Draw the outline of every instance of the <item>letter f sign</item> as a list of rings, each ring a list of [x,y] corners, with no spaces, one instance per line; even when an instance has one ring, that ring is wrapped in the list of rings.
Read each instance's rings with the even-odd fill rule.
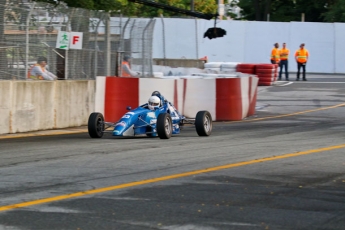
[[[82,49],[83,39],[83,33],[79,32],[70,32],[70,36],[69,47],[71,49]]]
[[[73,36],[72,41],[73,44],[75,45],[79,40],[79,36]]]

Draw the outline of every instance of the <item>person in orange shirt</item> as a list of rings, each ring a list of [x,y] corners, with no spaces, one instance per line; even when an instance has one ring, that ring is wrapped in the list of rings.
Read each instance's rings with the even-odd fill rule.
[[[122,75],[120,76],[125,77],[140,77],[140,72],[138,72],[131,70],[130,66],[131,58],[129,55],[125,55],[123,59],[122,66]]]
[[[271,52],[271,63],[274,64],[279,64],[280,60],[280,52],[278,48],[279,48],[279,44],[277,42],[276,44],[275,42],[274,47]]]
[[[299,81],[300,77],[300,70],[302,67],[303,71],[303,81],[307,81],[306,76],[306,65],[309,57],[309,53],[307,49],[304,48],[305,44],[303,42],[300,46],[300,50],[299,48],[295,53],[295,57],[297,64],[297,68],[298,68],[296,81]]]
[[[282,71],[284,66],[285,72],[285,77],[286,81],[289,81],[288,70],[288,63],[289,51],[290,53],[289,49],[286,48],[286,43],[282,43],[283,47],[280,51],[280,70],[278,80],[281,80],[282,76]]]
[[[29,80],[57,80],[57,76],[47,70],[47,58],[42,56],[40,57],[38,57],[37,64],[33,65],[29,70],[28,72],[28,76],[27,76]]]

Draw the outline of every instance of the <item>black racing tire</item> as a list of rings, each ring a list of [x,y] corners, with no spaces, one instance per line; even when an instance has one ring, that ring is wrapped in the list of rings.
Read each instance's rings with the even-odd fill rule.
[[[196,131],[199,136],[208,136],[211,134],[212,130],[212,118],[211,114],[207,111],[199,111],[196,116],[195,123],[195,125]]]
[[[95,112],[90,114],[88,122],[88,132],[90,137],[93,138],[102,138],[104,131],[104,118],[102,114],[100,113]]]
[[[169,113],[162,113],[158,116],[156,125],[157,133],[160,139],[169,139],[172,135],[172,119]]]

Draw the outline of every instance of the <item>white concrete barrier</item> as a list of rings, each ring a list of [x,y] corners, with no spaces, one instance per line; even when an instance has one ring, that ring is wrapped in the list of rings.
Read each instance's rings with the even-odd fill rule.
[[[95,81],[91,80],[69,81],[0,81],[0,112],[3,116],[0,116],[0,134],[24,132],[42,130],[71,127],[85,125],[86,126],[89,114],[94,111]]]
[[[5,133],[9,133],[11,129],[12,125],[12,109],[11,111],[12,105],[12,97],[13,95],[12,90],[12,86],[11,81],[0,81],[0,130],[0,134]]]

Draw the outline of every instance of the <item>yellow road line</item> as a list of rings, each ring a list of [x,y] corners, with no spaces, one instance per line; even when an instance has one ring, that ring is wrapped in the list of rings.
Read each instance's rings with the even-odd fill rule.
[[[10,134],[5,135],[1,136],[0,134],[0,139],[4,139],[19,138],[27,137],[44,136],[50,136],[57,135],[72,134],[83,133],[87,132],[87,129],[81,129],[75,130],[69,129],[65,131],[62,131],[64,130],[58,131],[50,130],[40,131],[36,133],[28,133]]]
[[[344,103],[336,105],[327,107],[326,107],[310,110],[309,110],[298,112],[293,113],[289,114],[284,114],[275,116],[271,116],[259,118],[250,119],[238,121],[234,121],[224,122],[222,123],[228,123],[245,122],[255,121],[264,120],[278,118],[293,116],[303,114],[320,111],[325,110],[332,109],[340,107],[345,106],[345,103]]]
[[[292,153],[264,158],[257,159],[241,162],[219,166],[198,170],[177,174],[170,175],[161,177],[144,180],[133,182],[112,186],[96,189],[78,192],[70,194],[63,195],[31,201],[9,205],[0,207],[0,212],[5,211],[36,205],[73,198],[80,197],[93,194],[101,193],[111,191],[142,185],[148,184],[175,179],[206,173],[237,167],[259,163],[294,157],[315,153],[317,153],[325,151],[329,151],[337,149],[345,148],[345,144],[341,144],[343,145],[331,146],[323,148],[309,150],[300,152]]]

